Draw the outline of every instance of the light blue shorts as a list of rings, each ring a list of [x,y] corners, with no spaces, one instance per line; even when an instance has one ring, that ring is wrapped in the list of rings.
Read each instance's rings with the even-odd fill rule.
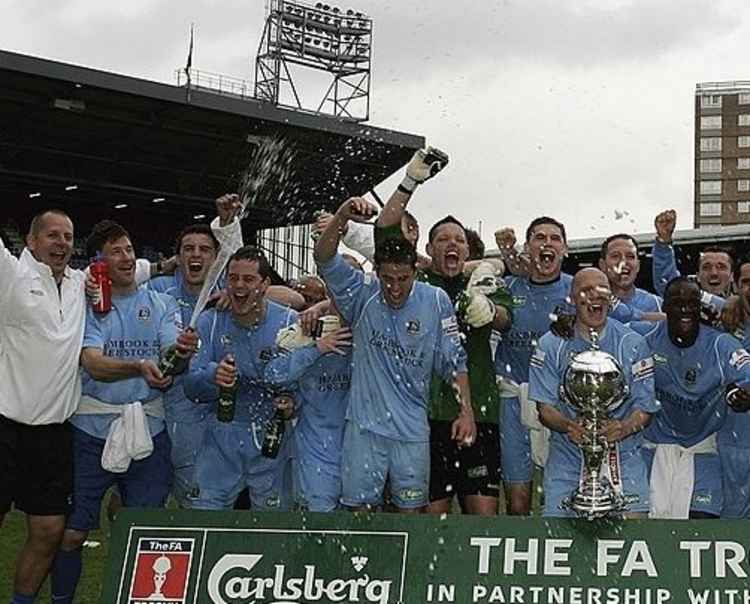
[[[544,495],[545,499],[543,517],[577,518],[577,513],[562,508],[562,502],[570,497],[579,484],[581,465],[581,456],[572,454],[569,449],[551,448],[544,475]],[[644,513],[649,512],[649,492],[648,471],[638,446],[620,453],[620,468],[622,476],[622,494],[627,500],[627,512]]]
[[[503,398],[501,406],[501,416],[499,424],[500,432],[500,445],[501,473],[503,481],[507,484],[531,482],[534,468],[531,456],[531,448],[528,428],[522,424],[520,414],[520,404],[518,398]]]
[[[722,513],[723,503],[722,476],[721,464],[718,453],[694,454],[694,485],[690,508],[690,512],[701,512],[718,516]],[[643,446],[641,450],[650,475],[655,450]]]
[[[722,518],[741,519],[750,518],[750,449],[746,448],[719,444],[719,454],[722,471],[723,495],[723,509],[721,513]]]
[[[174,478],[172,494],[182,508],[189,509],[197,492],[197,485],[195,475],[195,462],[199,451],[202,444],[207,423],[207,419],[198,422],[192,421],[188,422],[176,421],[167,422],[167,428],[172,445],[171,452],[171,458],[174,471]]]
[[[429,498],[429,474],[430,470],[429,441],[421,442],[401,442],[360,429],[353,422],[347,421],[344,434],[342,461],[342,491],[341,504],[351,507],[382,505],[386,478],[390,481],[391,502],[397,507],[407,509],[418,508],[427,505]]]
[[[320,460],[309,454],[302,454],[298,453],[293,460],[294,486],[294,502],[297,509],[315,512],[330,512],[339,508],[342,485],[341,470],[340,465]]]
[[[192,501],[192,508],[215,510],[232,509],[239,492],[248,487],[253,511],[267,510],[284,511],[291,509],[291,483],[289,472],[291,432],[287,429],[278,457],[274,460],[261,455],[263,429],[237,423],[224,423],[212,418],[208,423],[200,453],[196,461],[195,474],[199,494]]]

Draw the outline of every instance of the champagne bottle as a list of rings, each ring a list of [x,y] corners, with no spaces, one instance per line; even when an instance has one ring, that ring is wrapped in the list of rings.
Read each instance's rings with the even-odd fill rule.
[[[280,410],[278,408],[269,422],[265,434],[261,451],[263,456],[274,459],[278,456],[285,430],[285,421]]]
[[[217,410],[217,420],[226,423],[233,421],[235,413],[236,398],[239,387],[239,376],[235,376],[234,382],[228,387],[220,386]],[[226,361],[232,365],[235,365],[234,357],[229,356]]]
[[[189,357],[181,357],[178,353],[176,344],[173,344],[167,349],[161,357],[158,366],[159,369],[164,376],[173,376],[182,373],[186,368],[189,361]]]

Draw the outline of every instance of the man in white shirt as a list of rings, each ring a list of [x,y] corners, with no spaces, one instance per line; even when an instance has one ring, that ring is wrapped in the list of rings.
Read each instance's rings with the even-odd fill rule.
[[[67,420],[73,413],[80,398],[78,364],[83,334],[86,303],[84,294],[85,274],[68,267],[73,248],[73,223],[61,210],[49,210],[38,215],[32,220],[26,246],[19,258],[15,258],[0,240],[0,341],[0,523],[13,504],[27,515],[27,538],[17,560],[13,604],[32,602],[37,590],[46,575],[62,537],[72,489],[72,439]]]
[[[32,221],[21,258],[15,258],[0,239],[0,403],[0,524],[12,505],[27,514],[27,539],[18,556],[12,604],[30,604],[46,575],[63,534],[72,494],[72,435],[67,420],[74,412],[82,395],[78,368],[86,315],[85,272],[71,269],[68,265],[73,251],[74,231],[71,219],[62,210],[47,210],[36,215]],[[143,278],[144,261],[139,261],[139,281]]]

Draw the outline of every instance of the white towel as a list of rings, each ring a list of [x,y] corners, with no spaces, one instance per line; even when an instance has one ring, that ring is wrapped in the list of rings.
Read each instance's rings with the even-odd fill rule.
[[[497,376],[500,398],[518,398],[519,402],[521,419],[522,424],[529,429],[532,462],[536,465],[543,468],[546,464],[549,453],[549,446],[550,430],[541,423],[536,404],[530,401],[528,395],[529,384],[525,382],[519,384],[504,376]]]
[[[650,486],[650,518],[688,519],[694,484],[694,454],[716,453],[716,436],[713,434],[688,449],[676,444],[656,444],[647,442],[643,445],[654,449],[654,457],[651,471]]]
[[[83,414],[118,414],[117,418],[111,423],[101,458],[102,469],[114,473],[123,473],[127,471],[131,461],[143,459],[149,456],[153,451],[153,443],[147,422],[146,415],[163,418],[164,412],[162,399],[158,398],[144,405],[139,401],[124,405],[116,405],[105,403],[89,396],[83,396],[76,413]]]

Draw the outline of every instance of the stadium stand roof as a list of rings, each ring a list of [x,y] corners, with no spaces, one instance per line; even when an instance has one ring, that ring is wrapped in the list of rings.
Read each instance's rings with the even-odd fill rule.
[[[14,208],[15,217],[22,223],[41,207],[61,206],[86,223],[112,216],[127,226],[147,219],[154,228],[168,222],[172,233],[201,213],[213,215],[213,198],[225,192],[235,190],[260,141],[279,136],[294,153],[292,174],[283,190],[273,183],[260,189],[248,221],[255,228],[311,222],[313,211],[322,208],[334,209],[347,196],[364,194],[406,163],[416,149],[425,145],[423,137],[321,115],[277,108],[269,103],[198,89],[179,87],[0,50],[0,193],[6,208]],[[116,211],[115,205],[128,205]]]

